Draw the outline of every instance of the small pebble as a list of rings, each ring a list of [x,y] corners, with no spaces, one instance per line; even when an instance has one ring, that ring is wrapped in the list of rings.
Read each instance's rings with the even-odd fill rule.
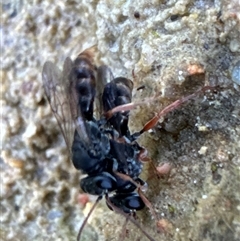
[[[51,220],[62,217],[62,215],[63,215],[61,211],[56,210],[53,210],[49,211],[47,216],[49,220]]]
[[[232,71],[232,79],[236,84],[240,85],[240,61],[238,61],[235,65]]]

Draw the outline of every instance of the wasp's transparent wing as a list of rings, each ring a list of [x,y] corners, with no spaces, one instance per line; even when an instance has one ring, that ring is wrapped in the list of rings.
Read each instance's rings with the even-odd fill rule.
[[[63,84],[66,91],[68,100],[71,117],[75,125],[75,127],[79,135],[80,139],[84,142],[89,144],[90,142],[89,134],[87,131],[85,123],[85,119],[83,117],[80,109],[80,105],[79,105],[75,87],[75,86],[70,85],[72,84],[70,83],[78,80],[74,80],[75,75],[72,75],[71,71],[73,67],[74,63],[72,61],[68,56],[65,60],[63,68],[63,76],[67,76],[66,80]],[[73,78],[71,81],[69,78],[71,73],[71,78]]]
[[[100,118],[102,116],[103,112],[102,95],[106,84],[110,82],[114,79],[111,69],[106,65],[100,65],[102,66],[98,67],[97,72],[96,90],[95,110],[95,112],[97,116],[97,118]]]
[[[69,151],[71,154],[71,149],[74,133],[75,128],[74,123],[72,119],[69,101],[69,97],[64,82],[68,82],[67,76],[61,73],[61,71],[51,62],[47,61],[43,67],[42,76],[43,84],[46,95],[51,107],[52,111],[56,118],[59,126],[63,135]]]

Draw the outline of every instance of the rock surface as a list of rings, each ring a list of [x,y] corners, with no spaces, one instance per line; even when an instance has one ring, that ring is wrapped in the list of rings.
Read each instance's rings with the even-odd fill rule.
[[[158,214],[158,226],[161,232],[157,232],[156,224],[147,208],[138,214],[138,221],[155,240],[163,241],[198,240],[210,241],[226,240],[237,241],[240,233],[240,86],[231,79],[236,65],[240,60],[240,0],[204,1],[200,0],[140,1],[93,1],[89,0],[77,1],[36,1],[11,0],[2,2],[1,31],[3,47],[1,53],[1,103],[2,109],[1,132],[2,147],[1,160],[1,223],[0,234],[3,240],[75,240],[80,225],[94,200],[83,195],[79,195],[79,181],[81,174],[73,168],[63,139],[43,92],[41,76],[42,66],[46,60],[51,60],[61,68],[67,55],[74,59],[79,52],[96,43],[98,51],[98,63],[110,65],[115,76],[123,76],[133,79],[132,70],[134,70],[134,84],[136,88],[144,85],[144,89],[134,92],[134,101],[139,101],[147,97],[156,96],[155,100],[139,107],[131,112],[130,126],[133,131],[138,130],[159,111],[175,100],[193,92],[205,85],[222,87],[213,93],[202,94],[171,113],[149,133],[143,135],[138,141],[148,149],[149,156],[157,167],[160,163],[170,163],[172,168],[169,176],[158,179],[150,167],[146,164],[142,176],[148,183],[147,197]],[[89,225],[85,227],[82,240],[118,240],[124,221],[124,217],[109,211],[103,200],[90,219]],[[127,240],[147,240],[134,225],[127,224]]]

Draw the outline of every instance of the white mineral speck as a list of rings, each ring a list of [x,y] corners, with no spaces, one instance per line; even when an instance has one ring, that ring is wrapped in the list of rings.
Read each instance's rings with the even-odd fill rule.
[[[201,156],[202,155],[206,154],[206,152],[208,148],[209,147],[203,146],[202,146],[198,152]]]
[[[207,195],[202,195],[202,199],[207,199]]]
[[[30,138],[36,134],[37,130],[37,127],[32,121],[28,126],[23,136],[25,137],[23,138]]]
[[[236,52],[240,51],[240,42],[236,39],[234,39],[230,41],[230,46],[229,44],[230,49],[232,52]]]
[[[240,61],[238,61],[235,65],[232,71],[232,79],[236,84],[240,85]]]

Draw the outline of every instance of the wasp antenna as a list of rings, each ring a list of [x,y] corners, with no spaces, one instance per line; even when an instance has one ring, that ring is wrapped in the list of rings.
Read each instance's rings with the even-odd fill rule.
[[[113,210],[118,213],[125,217],[127,220],[128,222],[128,220],[134,224],[150,241],[154,241],[156,240],[152,238],[140,225],[133,217],[128,214],[127,214],[124,212],[119,208],[112,203],[109,198],[107,194],[106,194],[105,198],[107,203],[112,209]]]
[[[192,94],[189,95],[181,98],[177,100],[171,104],[166,107],[161,111],[154,117],[144,125],[144,126],[140,132],[137,133],[140,134],[141,134],[151,129],[158,123],[159,119],[175,109],[189,100],[195,98],[198,94],[206,92],[208,90],[212,90],[216,88],[217,87],[205,86],[204,87],[197,91]]]
[[[106,119],[110,119],[115,113],[120,112],[129,111],[137,107],[137,106],[151,102],[155,99],[153,98],[149,97],[151,98],[147,98],[142,101],[136,102],[137,103],[133,102],[117,106],[110,110],[104,113],[104,115]]]
[[[104,113],[104,115],[106,119],[110,119],[115,113],[119,112],[128,111],[133,109],[138,105],[140,104],[136,104],[132,102],[127,104],[117,106],[114,108]]]
[[[81,236],[83,228],[84,228],[87,222],[93,211],[99,202],[102,198],[102,195],[99,195],[94,204],[90,210],[88,214],[81,225],[79,229],[79,231],[77,237],[77,241],[80,241]]]

